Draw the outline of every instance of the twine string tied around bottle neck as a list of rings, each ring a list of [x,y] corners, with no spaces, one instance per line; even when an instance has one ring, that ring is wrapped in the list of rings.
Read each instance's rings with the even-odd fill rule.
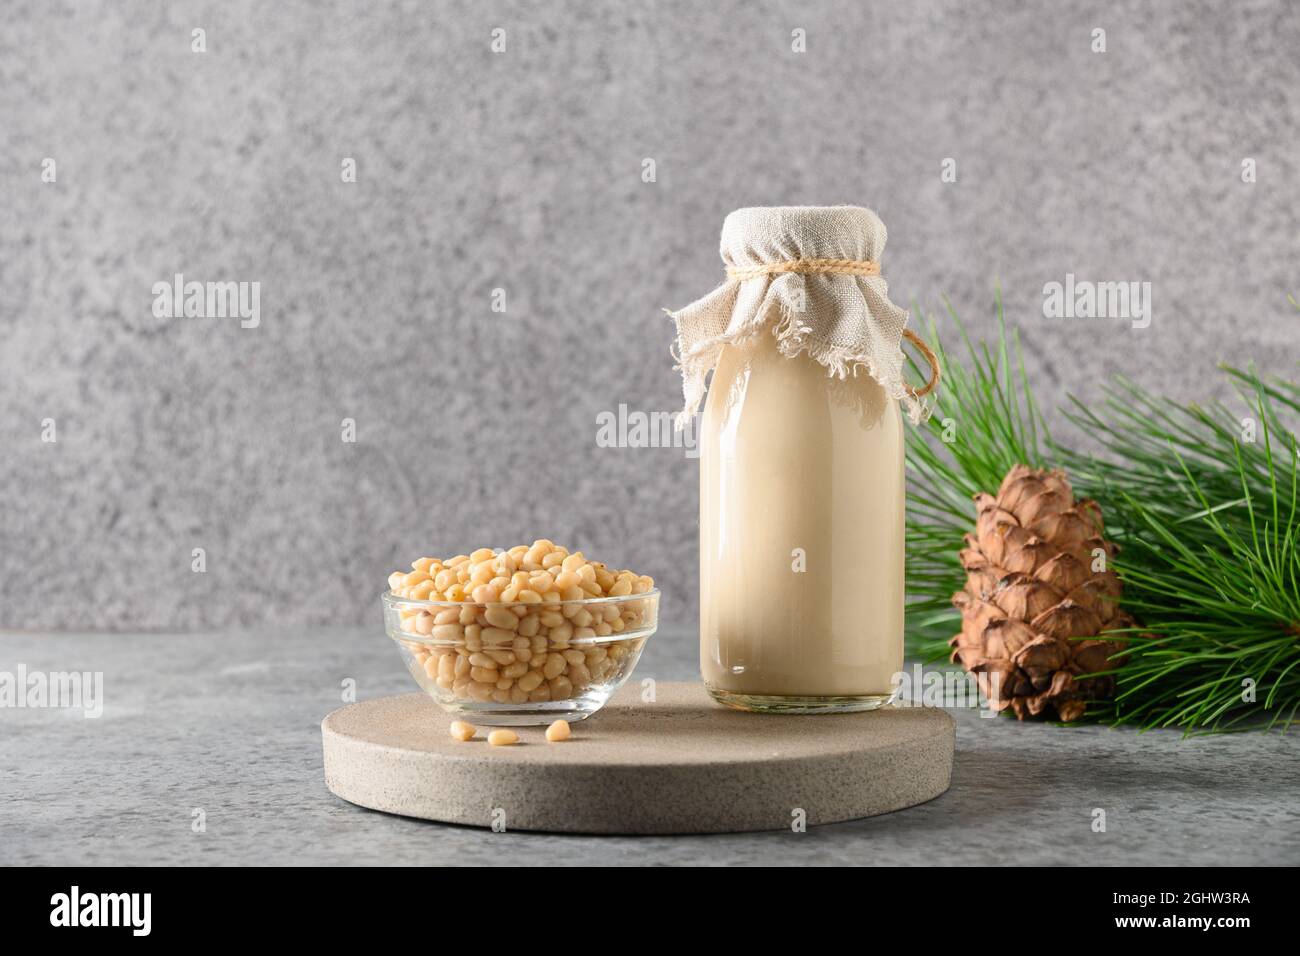
[[[880,272],[879,262],[871,260],[820,258],[802,258],[741,267],[728,267],[726,273],[729,279],[737,281],[783,274],[879,276]],[[936,355],[926,342],[909,329],[903,328],[902,335],[917,348],[925,359],[931,370],[927,382],[919,388],[906,386],[909,392],[918,399],[933,391],[940,379],[940,366]]]

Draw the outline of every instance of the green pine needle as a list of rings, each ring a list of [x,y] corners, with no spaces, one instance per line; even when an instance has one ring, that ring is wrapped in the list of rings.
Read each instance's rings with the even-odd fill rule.
[[[1064,469],[1079,496],[1098,500],[1109,537],[1120,546],[1115,568],[1124,582],[1123,607],[1140,621],[1139,629],[1119,636],[1129,643],[1118,664],[1116,697],[1090,708],[1089,715],[1113,724],[1179,728],[1190,734],[1290,725],[1300,708],[1300,451],[1290,419],[1300,412],[1300,383],[1262,377],[1254,368],[1222,367],[1248,411],[1238,416],[1222,403],[1180,405],[1123,378],[1114,379],[1095,408],[1073,397],[1062,415],[1101,452],[1088,454],[1054,442],[1032,397],[1018,335],[1007,333],[1000,295],[997,300],[998,340],[994,348],[972,341],[949,303],[944,304],[966,347],[964,362],[937,346],[944,379],[928,425],[908,432],[908,552],[909,652],[931,662],[944,656],[961,620],[950,599],[966,580],[957,556],[974,525],[973,494],[995,491],[1014,464]],[[939,339],[931,318],[930,339]]]

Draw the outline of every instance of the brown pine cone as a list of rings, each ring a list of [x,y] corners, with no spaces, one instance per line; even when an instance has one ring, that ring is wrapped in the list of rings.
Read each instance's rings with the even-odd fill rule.
[[[953,596],[953,603],[962,611],[962,631],[951,640],[953,659],[978,676],[981,689],[998,712],[1010,707],[1019,719],[1053,712],[1062,721],[1074,721],[1083,715],[1087,700],[1107,698],[1114,692],[1113,676],[1078,678],[1113,668],[1112,656],[1124,650],[1125,642],[1114,639],[1077,640],[1132,626],[1133,620],[1120,610],[1121,583],[1109,565],[1117,548],[1105,539],[1102,515],[1094,500],[1077,500],[1063,471],[1038,471],[1017,464],[1005,478],[996,496],[976,494],[977,525],[960,557],[968,576],[966,588]]]

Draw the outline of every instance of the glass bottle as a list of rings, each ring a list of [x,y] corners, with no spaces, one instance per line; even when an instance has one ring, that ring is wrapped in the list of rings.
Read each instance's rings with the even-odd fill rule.
[[[867,373],[838,380],[805,353],[789,358],[779,353],[774,336],[763,332],[751,344],[723,346],[700,421],[701,669],[705,685],[716,700],[731,707],[762,712],[811,713],[870,710],[889,702],[903,661],[904,579],[904,441],[899,404]]]

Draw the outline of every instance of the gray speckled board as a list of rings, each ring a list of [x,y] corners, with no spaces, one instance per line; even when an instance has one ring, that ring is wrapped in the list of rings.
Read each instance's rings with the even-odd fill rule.
[[[1259,733],[1187,739],[1176,732],[1138,733],[1095,726],[1068,728],[982,717],[978,709],[949,709],[957,725],[957,747],[950,790],[932,801],[900,812],[807,829],[711,835],[593,836],[449,825],[359,809],[329,792],[322,774],[321,717],[350,700],[368,700],[416,690],[373,609],[374,623],[364,628],[290,628],[126,635],[0,632],[0,670],[83,671],[103,674],[102,715],[92,720],[71,709],[0,708],[0,865],[519,865],[933,865],[1300,865],[1300,734]],[[694,632],[664,629],[653,638],[632,679],[664,682],[696,678],[699,646]]]
[[[596,716],[575,724],[571,740],[548,744],[542,727],[519,728],[520,743],[503,748],[485,743],[486,727],[470,742],[455,741],[447,731],[452,719],[424,694],[406,694],[349,705],[330,714],[322,723],[325,779],[334,794],[371,809],[451,823],[548,832],[647,834],[778,830],[874,816],[927,801],[948,790],[955,740],[953,719],[941,710],[892,707],[866,713],[806,716],[748,714],[717,706],[698,683],[656,684],[654,700],[643,701],[641,687],[626,687]]]

